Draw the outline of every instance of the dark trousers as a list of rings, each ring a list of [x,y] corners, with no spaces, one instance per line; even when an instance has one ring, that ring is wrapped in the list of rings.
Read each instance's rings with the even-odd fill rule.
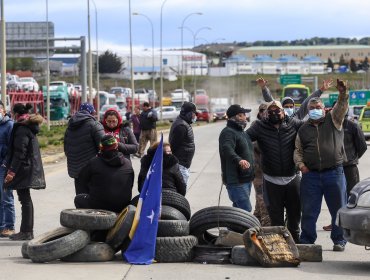
[[[344,166],[343,168],[347,185],[346,184],[347,197],[349,197],[350,193],[350,192],[355,185],[360,181],[359,171],[357,165],[350,165],[348,166]]]
[[[75,189],[76,195],[86,192],[83,190],[85,189],[83,184],[82,184],[80,179],[78,178],[74,178]]]
[[[134,133],[134,135],[138,143],[139,143],[140,136],[140,132],[136,133]]]
[[[287,227],[296,243],[300,242],[299,241],[299,236],[300,230],[299,226],[301,218],[301,210],[299,189],[300,187],[300,176],[296,176],[289,184],[285,185],[277,185],[265,180],[265,187],[267,194],[269,204],[268,205],[268,210],[271,222],[271,226],[285,226],[284,217],[284,209],[286,209],[287,221]]]
[[[74,200],[75,207],[78,208],[88,209],[91,208],[89,202],[89,194],[82,193],[77,195],[76,196]]]
[[[21,215],[21,221],[20,232],[33,232],[34,220],[34,211],[33,204],[30,193],[30,189],[20,189],[18,190],[17,191],[18,199],[21,205],[21,210],[22,214]]]

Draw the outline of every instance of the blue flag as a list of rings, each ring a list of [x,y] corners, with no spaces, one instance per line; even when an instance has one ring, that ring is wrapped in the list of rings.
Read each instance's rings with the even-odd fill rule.
[[[132,264],[151,264],[155,256],[155,250],[158,222],[160,215],[162,184],[163,140],[163,134],[148,171],[139,199],[132,227],[130,233],[131,242],[128,248],[123,255],[128,262]]]

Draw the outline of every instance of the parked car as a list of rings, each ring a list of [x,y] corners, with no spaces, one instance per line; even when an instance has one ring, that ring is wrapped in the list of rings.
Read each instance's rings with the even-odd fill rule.
[[[39,86],[36,80],[32,77],[23,77],[19,79],[21,80],[20,81],[21,87],[24,91],[39,91]]]
[[[20,79],[18,75],[15,75],[7,74],[6,79],[6,84],[8,89],[10,90],[14,90],[18,91],[22,89],[21,82],[20,84]]]
[[[173,121],[176,119],[180,112],[175,106],[163,106],[162,109],[162,119],[164,120],[168,120],[172,122]],[[160,119],[160,107],[154,109],[156,110],[158,115],[158,119]]]
[[[228,110],[225,108],[215,108],[214,110],[213,119],[214,121],[221,120],[226,120],[227,118],[226,111]]]
[[[210,112],[207,108],[199,108],[197,111],[197,121],[205,121],[209,123],[213,118],[212,119],[212,114]]]
[[[129,97],[132,95],[132,91],[131,88],[119,87],[111,87],[109,93],[114,94],[118,97],[124,97],[122,98]]]
[[[370,139],[370,102],[367,106],[363,107],[359,118],[359,124],[367,140]]]
[[[359,119],[362,109],[365,106],[363,105],[352,105],[354,106],[349,106],[348,115],[348,119],[353,121],[357,123]]]
[[[339,210],[337,214],[336,223],[339,226],[343,228],[344,234],[344,238],[348,241],[354,244],[366,246],[370,246],[370,177],[361,181],[351,190],[347,205]]]

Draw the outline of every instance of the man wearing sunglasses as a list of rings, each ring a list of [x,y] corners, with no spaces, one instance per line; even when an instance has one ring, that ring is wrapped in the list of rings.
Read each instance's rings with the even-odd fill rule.
[[[307,105],[310,99],[317,97],[320,97],[323,92],[327,90],[331,87],[333,82],[331,78],[327,80],[323,80],[321,87],[305,99],[301,105],[298,109],[296,109],[294,100],[290,97],[286,97],[281,100],[282,105],[286,116],[289,117],[294,117],[300,119],[304,119],[308,112]],[[269,102],[273,101],[271,93],[267,86],[268,82],[261,77],[256,80],[261,89],[263,97],[265,102]]]
[[[261,152],[261,165],[268,204],[268,210],[272,226],[284,226],[284,208],[286,211],[288,223],[287,226],[294,240],[298,243],[300,230],[299,226],[301,215],[299,194],[300,178],[293,160],[295,140],[299,127],[302,125],[303,121],[293,118],[286,118],[283,106],[279,101],[271,101],[267,106],[266,111],[261,119],[256,120],[247,131],[252,141],[256,141]]]

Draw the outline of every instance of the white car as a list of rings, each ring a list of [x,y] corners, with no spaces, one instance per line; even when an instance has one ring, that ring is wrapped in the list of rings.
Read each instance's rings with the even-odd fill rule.
[[[120,110],[118,106],[116,105],[104,105],[100,108],[99,113],[99,119],[102,120],[103,120],[104,115],[107,110],[110,109],[114,109],[119,112],[120,112]]]
[[[168,120],[172,122],[173,121],[176,119],[180,112],[175,106],[163,106],[162,109],[162,120]],[[157,111],[158,119],[160,119],[160,107],[154,109]]]
[[[24,91],[39,91],[39,86],[36,80],[32,77],[23,77],[19,79],[21,80],[20,81],[21,87]]]

